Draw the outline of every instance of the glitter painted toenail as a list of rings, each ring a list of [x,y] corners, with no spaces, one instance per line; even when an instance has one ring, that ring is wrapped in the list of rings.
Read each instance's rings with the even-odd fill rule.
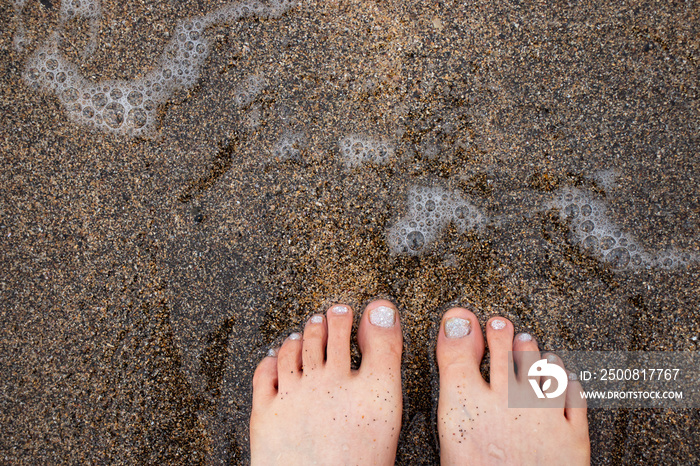
[[[504,320],[500,319],[495,319],[490,323],[491,327],[495,330],[500,330],[506,327],[506,323]]]
[[[269,349],[267,353],[267,356],[270,357],[277,357],[277,351],[274,349]]]
[[[341,305],[337,305],[333,307],[332,307],[330,311],[334,314],[339,315],[343,315],[348,313],[350,309],[346,306]]]
[[[445,334],[447,338],[461,338],[466,336],[470,334],[471,330],[471,322],[467,319],[457,317],[453,317],[445,320]]]
[[[297,332],[290,334],[288,338],[290,340],[300,340],[302,336],[300,333],[295,333]]]
[[[319,315],[313,315],[309,320],[310,323],[314,324],[318,324],[323,322],[323,316]]]
[[[568,379],[571,381],[577,381],[578,379],[577,374],[573,372],[572,372],[568,374]]]
[[[556,363],[557,361],[557,357],[555,355],[551,355],[551,354],[547,356],[547,361],[551,363]]]
[[[522,342],[527,342],[532,341],[532,336],[528,333],[522,333],[517,336],[518,340]]]
[[[369,311],[369,319],[370,323],[376,326],[384,328],[390,328],[394,326],[395,322],[395,312],[392,308],[385,306],[380,306],[376,308]]]

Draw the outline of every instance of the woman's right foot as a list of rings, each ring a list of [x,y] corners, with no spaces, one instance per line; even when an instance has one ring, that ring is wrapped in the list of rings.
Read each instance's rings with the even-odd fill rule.
[[[572,402],[581,389],[580,383],[569,381],[565,398],[553,407],[554,399],[537,399],[524,369],[517,376],[509,362],[509,351],[518,351],[512,355],[516,366],[526,368],[540,358],[537,343],[529,334],[520,333],[515,337],[512,323],[500,316],[490,319],[485,329],[490,353],[490,385],[480,375],[480,363],[484,354],[484,340],[478,320],[472,312],[462,308],[452,308],[443,317],[437,343],[437,358],[440,375],[440,388],[438,412],[438,428],[442,465],[473,464],[590,464],[590,451],[586,407],[572,407]],[[534,398],[532,408],[508,408],[508,383],[523,397]]]

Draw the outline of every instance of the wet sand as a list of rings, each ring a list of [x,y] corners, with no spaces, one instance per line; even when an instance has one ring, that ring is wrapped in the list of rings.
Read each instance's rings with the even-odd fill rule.
[[[60,96],[31,87],[23,77],[26,60],[54,30],[62,31],[61,53],[91,82],[138,79],[150,72],[180,20],[214,11],[225,2],[103,2],[93,51],[87,53],[90,27],[83,18],[61,25],[58,1],[29,1],[20,13],[3,3],[1,107],[0,252],[3,266],[0,284],[1,458],[6,464],[89,463],[246,464],[252,371],[265,352],[331,301],[345,301],[359,309],[375,296],[390,298],[400,307],[404,332],[404,421],[397,464],[436,464],[439,457],[435,428],[437,377],[433,343],[442,312],[454,303],[474,303],[483,319],[500,312],[539,340],[545,349],[698,351],[700,268],[696,262],[683,267],[616,268],[574,244],[566,220],[545,205],[556,191],[570,185],[592,192],[606,201],[610,220],[649,250],[700,253],[700,191],[698,184],[700,112],[698,78],[700,7],[691,3],[666,5],[650,2],[615,8],[605,3],[433,2],[309,2],[275,18],[245,18],[208,29],[212,47],[194,87],[175,92],[159,110],[155,133],[140,137],[104,131],[70,120]],[[697,464],[699,410],[594,410],[589,415],[594,464]],[[491,219],[484,227],[461,232],[452,224],[416,255],[392,254],[386,231],[409,211],[406,195],[415,185],[436,186],[461,193]],[[338,141],[353,134],[389,140],[394,148],[388,162],[347,165]],[[237,93],[253,75],[265,84],[245,100]],[[609,183],[597,175],[611,169],[618,175]],[[295,140],[286,150],[278,150],[282,138]],[[21,26],[26,41],[18,47],[16,36]]]

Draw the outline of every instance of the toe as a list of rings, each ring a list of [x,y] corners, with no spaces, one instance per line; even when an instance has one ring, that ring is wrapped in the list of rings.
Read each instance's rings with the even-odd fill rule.
[[[361,372],[369,371],[382,373],[387,370],[393,373],[399,373],[402,350],[402,336],[398,312],[391,302],[384,300],[377,300],[367,306],[361,320],[358,331],[358,342],[362,355]]]
[[[582,395],[583,391],[581,384],[575,377],[575,374],[569,372],[569,382],[567,386],[565,408],[565,413],[566,417],[576,430],[577,429],[588,431],[587,408],[586,409],[587,404],[585,399]]]
[[[528,370],[533,364],[541,358],[541,354],[536,341],[529,333],[519,333],[515,338],[513,342],[513,357],[517,382],[528,384]],[[540,382],[539,377],[533,378],[539,384]]]
[[[253,407],[263,404],[274,397],[277,393],[277,384],[278,380],[277,371],[277,359],[273,350],[271,350],[271,354],[262,360],[256,369],[253,378]]]
[[[559,388],[559,381],[554,379],[557,377],[540,377],[540,386],[543,392],[552,394],[554,392]],[[550,353],[546,353],[542,355],[542,359],[546,359],[548,365],[554,365],[558,366],[562,369],[562,373],[565,377],[565,382],[568,388],[569,381],[567,373],[562,360],[554,354]],[[566,391],[559,396],[552,398],[546,398],[546,404],[549,408],[553,407],[562,408],[562,415],[566,399]]]
[[[486,329],[487,339],[490,355],[490,383],[492,388],[507,389],[507,385],[509,378],[514,380],[514,373],[512,369],[513,330],[513,326],[510,321],[502,317],[495,317],[489,320]]]
[[[446,312],[443,317],[437,343],[436,354],[441,379],[446,377],[452,379],[468,381],[470,386],[474,384],[486,385],[480,373],[480,365],[484,352],[484,341],[478,319],[473,312],[464,308],[452,308]]]
[[[302,352],[303,372],[305,377],[313,374],[315,370],[323,367],[325,358],[325,352],[327,336],[327,329],[325,320],[323,315],[318,314],[311,317],[308,321],[304,330],[303,337]]]
[[[285,341],[279,351],[277,359],[278,363],[278,385],[282,386],[293,381],[301,376],[302,360],[302,336],[298,333],[292,333]]]
[[[328,338],[326,354],[326,368],[344,373],[349,373],[351,361],[350,350],[350,341],[353,319],[352,309],[348,306],[343,304],[336,304],[329,309],[326,315]]]

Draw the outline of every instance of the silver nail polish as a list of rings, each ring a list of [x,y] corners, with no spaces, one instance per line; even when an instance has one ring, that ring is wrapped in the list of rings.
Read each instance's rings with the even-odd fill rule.
[[[532,337],[529,333],[522,333],[518,335],[517,339],[522,342],[527,342],[532,341],[533,338]]]
[[[323,316],[319,315],[313,315],[309,320],[310,323],[314,324],[318,324],[323,322]]]
[[[288,338],[290,340],[300,340],[302,337],[303,336],[299,333],[295,332],[295,333],[290,334]]]
[[[369,311],[369,319],[370,323],[376,326],[384,328],[390,328],[394,326],[395,322],[395,312],[392,308],[385,306],[380,306],[376,308]]]
[[[577,381],[578,379],[577,374],[573,372],[572,372],[568,374],[568,379],[571,381]]]
[[[463,318],[457,317],[448,318],[445,322],[444,329],[446,337],[451,339],[454,338],[461,338],[466,336],[471,333],[471,324],[469,320]]]
[[[277,357],[277,351],[274,349],[269,349],[267,353],[267,356],[270,357]]]
[[[346,306],[341,305],[337,305],[333,307],[329,310],[334,314],[339,315],[343,315],[348,313],[350,309]]]
[[[495,330],[500,330],[506,327],[506,323],[504,320],[500,319],[495,319],[491,321],[491,327]]]
[[[554,355],[551,354],[547,356],[547,361],[550,363],[556,363],[558,360],[558,358]]]

